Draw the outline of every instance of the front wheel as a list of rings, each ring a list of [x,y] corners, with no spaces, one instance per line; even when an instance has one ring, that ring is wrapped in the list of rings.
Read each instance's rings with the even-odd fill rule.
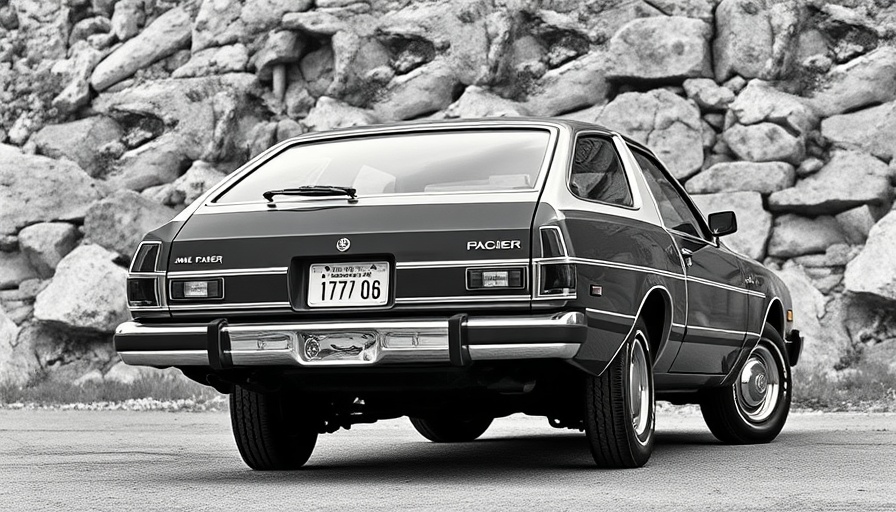
[[[230,396],[230,410],[233,435],[240,453],[245,463],[254,470],[293,470],[302,467],[309,458],[315,446],[318,434],[318,424],[314,421],[315,416],[304,416],[300,412],[298,403],[292,403],[287,396],[279,393],[266,394],[249,390],[236,385],[234,391]]]
[[[462,419],[446,417],[439,417],[417,418],[411,417],[410,421],[416,430],[427,439],[433,442],[440,443],[471,442],[481,436],[491,425],[493,418],[482,418]]]
[[[702,413],[708,427],[716,438],[727,444],[746,444],[767,443],[775,439],[782,429],[788,416],[791,400],[791,372],[784,345],[779,333],[770,324],[766,324],[760,341],[751,352],[733,385],[704,391],[700,403]]]
[[[643,319],[638,319],[627,341],[601,376],[586,376],[585,430],[594,461],[601,468],[634,468],[644,466],[651,456],[655,440],[655,400],[652,358],[649,350],[650,344],[647,327]]]

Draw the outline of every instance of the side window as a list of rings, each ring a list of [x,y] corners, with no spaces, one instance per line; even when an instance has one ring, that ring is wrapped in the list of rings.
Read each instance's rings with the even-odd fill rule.
[[[611,140],[595,136],[580,136],[576,142],[570,179],[570,188],[573,194],[583,199],[625,206],[632,206],[633,202],[631,192],[621,163]]]
[[[632,147],[632,152],[642,170],[649,187],[656,200],[662,218],[667,228],[681,232],[700,238],[706,238],[702,233],[701,225],[693,211],[677,189],[666,177],[655,162]]]

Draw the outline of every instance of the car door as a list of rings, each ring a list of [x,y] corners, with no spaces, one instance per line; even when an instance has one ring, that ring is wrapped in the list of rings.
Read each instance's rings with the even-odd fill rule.
[[[722,248],[710,233],[701,215],[680,186],[655,158],[633,147],[632,152],[641,167],[657,205],[667,231],[672,237],[681,255],[687,282],[687,323],[682,345],[670,369],[671,373],[726,374],[734,364],[745,340],[747,305],[743,275],[736,256]]]

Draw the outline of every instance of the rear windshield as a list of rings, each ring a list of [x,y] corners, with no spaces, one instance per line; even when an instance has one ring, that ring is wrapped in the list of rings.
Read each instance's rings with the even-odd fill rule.
[[[355,188],[359,197],[374,195],[449,192],[503,191],[533,189],[548,148],[550,133],[544,130],[494,130],[490,131],[444,131],[357,138],[295,145],[284,150],[262,164],[216,199],[216,203],[231,203],[261,201],[265,191],[306,186],[335,186]],[[312,199],[303,197],[291,197],[287,200]]]

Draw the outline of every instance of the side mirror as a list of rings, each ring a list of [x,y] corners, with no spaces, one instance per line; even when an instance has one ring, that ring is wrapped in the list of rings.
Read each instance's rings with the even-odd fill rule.
[[[708,221],[711,233],[715,236],[719,237],[731,234],[737,231],[737,222],[735,213],[731,211],[714,212],[708,216]]]

